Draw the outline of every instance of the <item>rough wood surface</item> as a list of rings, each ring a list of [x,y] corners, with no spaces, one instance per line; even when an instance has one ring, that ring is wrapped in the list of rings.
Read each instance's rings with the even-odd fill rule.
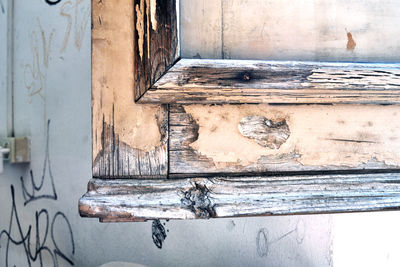
[[[400,107],[396,105],[389,106],[359,105],[309,105],[305,106],[235,105],[218,105],[214,106],[196,105],[179,106],[170,105],[170,135],[169,144],[170,176],[179,176],[198,175],[202,173],[246,173],[251,174],[267,172],[326,170],[387,169],[395,169],[400,167],[400,122],[398,118]]]
[[[185,106],[171,105],[169,114],[166,106],[137,104],[133,100],[138,97],[168,69],[171,63],[179,57],[178,26],[175,4],[172,0],[99,1],[93,0],[92,31],[93,176],[106,179],[94,179],[89,182],[88,192],[79,202],[81,216],[98,217],[102,222],[123,221],[141,221],[151,219],[172,219],[205,218],[278,214],[361,211],[399,208],[400,202],[400,177],[397,172],[400,166],[400,105],[370,105],[191,105]],[[276,63],[256,61],[210,61],[182,60],[154,85],[157,90],[149,90],[141,100],[145,102],[164,103],[192,103],[198,101],[213,103],[374,103],[386,104],[399,102],[400,73],[398,64],[306,63]],[[358,53],[358,49],[365,46],[359,37],[362,31],[346,30],[346,53]],[[232,43],[217,46],[224,58],[234,55],[228,50]],[[222,43],[226,39],[229,20],[220,22]],[[360,174],[333,174],[319,175],[313,171],[333,171],[342,172],[351,170]],[[221,12],[232,7],[226,5],[239,1],[219,1]],[[258,176],[272,173],[283,172],[278,176]],[[214,21],[209,29],[218,24],[215,11]],[[299,176],[298,170],[311,175]],[[212,174],[213,178],[198,178]],[[324,47],[318,47],[317,51],[324,51]],[[375,173],[384,169],[388,173]],[[163,90],[176,87],[180,90]],[[113,179],[109,178],[136,178],[132,179]],[[327,45],[327,52],[333,51]],[[267,92],[259,93],[266,88]]]
[[[400,64],[335,63],[301,62],[259,61],[237,60],[210,60],[182,59],[175,65],[147,91],[140,101],[144,103],[178,103],[183,104],[196,103],[200,104],[215,103],[219,104],[230,103],[291,103],[295,104],[310,103],[331,103],[400,104]]]
[[[400,175],[396,173],[384,173],[380,174],[367,174],[296,176],[257,177],[244,177],[198,178],[174,180],[106,180],[94,179],[89,182],[88,193],[81,198],[79,204],[80,215],[87,217],[97,217],[104,221],[130,221],[160,219],[181,219],[212,218],[244,216],[294,214],[384,210],[389,209],[398,209],[400,205]]]
[[[176,60],[179,56],[178,22],[177,9],[179,6],[179,1],[173,0],[134,0],[134,33],[135,37],[134,42],[134,69],[135,99],[138,100],[146,91]]]
[[[238,128],[241,134],[246,137],[255,140],[257,144],[266,147],[273,149],[279,149],[282,144],[286,142],[290,135],[290,130],[285,120],[280,121],[275,123],[263,116],[247,116],[242,119],[239,123]]]
[[[134,39],[133,22],[133,1],[102,1],[92,0],[92,131],[93,153],[93,176],[102,178],[157,177],[166,177],[168,166],[167,140],[168,136],[168,115],[166,106],[146,105],[138,105],[134,103],[133,65],[134,61],[133,44]]]

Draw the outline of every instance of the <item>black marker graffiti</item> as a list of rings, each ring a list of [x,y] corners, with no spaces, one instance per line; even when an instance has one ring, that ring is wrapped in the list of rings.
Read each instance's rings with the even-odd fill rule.
[[[48,210],[42,209],[38,212],[36,210],[35,219],[35,225],[34,229],[36,234],[34,238],[33,237],[32,225],[30,225],[25,233],[22,228],[18,213],[15,197],[15,193],[13,185],[11,185],[12,208],[10,217],[10,221],[8,230],[2,230],[0,233],[0,241],[5,235],[6,237],[5,267],[9,267],[9,252],[10,244],[23,247],[28,266],[32,266],[32,263],[39,261],[41,267],[43,264],[45,253],[50,256],[54,267],[59,266],[59,256],[71,265],[74,265],[73,261],[64,252],[60,250],[55,237],[55,224],[63,221],[66,223],[72,247],[72,254],[75,253],[74,239],[71,226],[65,214],[61,212],[57,212],[53,217],[50,225],[50,219]],[[49,234],[49,228],[50,232],[51,242],[55,249],[51,249],[48,245],[47,238]],[[15,224],[17,228],[17,236],[12,236],[11,232]],[[45,229],[43,233],[39,229]],[[32,242],[33,239],[36,242]]]
[[[6,240],[5,253],[5,267],[10,266],[9,257],[10,245],[21,246],[25,253],[26,261],[28,266],[32,266],[32,263],[39,263],[43,267],[46,259],[52,262],[55,267],[59,267],[59,259],[62,259],[71,265],[75,265],[71,257],[75,252],[75,243],[71,225],[65,214],[58,210],[51,219],[48,209],[43,208],[35,213],[34,225],[29,225],[26,231],[24,232],[17,207],[15,196],[15,190],[13,185],[11,185],[11,193],[12,205],[8,229],[0,231],[0,243],[4,236]],[[38,186],[35,182],[32,170],[30,174],[32,189],[29,193],[26,187],[22,176],[21,181],[22,194],[25,201],[24,206],[31,202],[46,199],[57,200],[56,190],[53,177],[51,171],[49,152],[49,135],[50,119],[47,125],[46,148],[46,154],[44,164],[43,173]],[[67,253],[59,248],[60,243],[64,245],[68,244],[65,240],[61,241],[57,241],[57,235],[58,231],[68,234],[71,250]],[[52,188],[52,194],[41,194],[42,188],[46,181],[46,170],[48,171]],[[3,248],[0,245],[0,250]]]
[[[54,0],[56,1],[49,0],[45,0],[46,3],[50,5],[56,5],[62,1],[63,0]]]
[[[165,229],[160,220],[154,220],[152,224],[152,238],[155,245],[160,249],[162,249],[162,245],[167,236]]]
[[[5,10],[2,0],[0,0],[0,6],[2,14],[5,14]]]
[[[40,183],[36,184],[32,169],[30,172],[31,189],[29,193],[24,181],[24,177],[21,177],[21,184],[23,195],[25,201],[23,206],[26,206],[29,202],[40,199],[46,199],[57,200],[57,195],[55,187],[54,180],[51,169],[51,165],[49,155],[49,133],[50,120],[47,121],[47,131],[46,135],[47,135],[45,151],[45,158],[41,176]],[[48,171],[49,178],[51,185],[53,191],[49,194],[40,194],[41,189],[44,185],[46,174],[46,170]],[[36,195],[37,192],[40,195]]]

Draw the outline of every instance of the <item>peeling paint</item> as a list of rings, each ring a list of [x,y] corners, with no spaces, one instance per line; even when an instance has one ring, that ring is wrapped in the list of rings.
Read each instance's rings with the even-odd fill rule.
[[[156,13],[157,15],[157,0],[150,0],[150,5],[151,17],[151,21],[152,29],[155,31],[157,31],[158,23]]]
[[[277,122],[274,122],[268,119],[263,116],[247,116],[241,120],[238,126],[240,133],[244,136],[253,140],[261,146],[266,147],[273,149],[279,149],[282,144],[286,142],[290,135],[290,131],[288,126],[285,120]]]
[[[144,0],[141,0],[140,5],[140,7],[138,3],[136,6],[136,31],[137,29],[139,39],[138,40],[138,45],[139,53],[141,60],[143,60],[143,56],[144,36]]]
[[[146,0],[146,16],[147,20],[146,23],[146,27],[147,35],[146,33],[147,39],[147,54],[148,60],[150,57],[150,46],[151,48],[150,41],[150,8],[150,0]]]
[[[216,106],[209,106],[191,105],[184,108],[195,120],[199,126],[198,139],[189,145],[198,153],[213,160],[217,168],[226,165],[227,163],[245,166],[255,164],[265,157],[278,157],[295,153],[297,162],[305,166],[320,166],[357,167],[364,164],[373,166],[372,158],[377,162],[382,162],[388,166],[400,166],[400,130],[400,122],[395,114],[399,106],[371,106],[352,105],[316,106],[270,106],[266,105]],[[285,120],[290,130],[290,136],[277,150],[261,146],[254,141],[243,136],[238,129],[238,125],[243,117],[256,115],[263,116],[276,122]]]
[[[156,248],[162,249],[163,242],[164,242],[167,236],[165,229],[165,228],[162,224],[159,219],[155,220],[154,220],[152,224],[152,235],[153,243],[158,247]]]
[[[351,33],[349,32],[347,32],[347,40],[348,38],[347,46],[347,50],[353,52],[356,46],[356,42],[355,42]]]

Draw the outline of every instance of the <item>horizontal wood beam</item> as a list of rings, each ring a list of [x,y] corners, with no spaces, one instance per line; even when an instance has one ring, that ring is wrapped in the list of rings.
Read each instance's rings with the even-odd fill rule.
[[[138,221],[156,219],[186,219],[265,215],[274,215],[308,213],[348,212],[396,209],[400,207],[400,173],[376,173],[374,174],[352,174],[344,175],[340,174],[332,175],[256,177],[236,177],[148,180],[111,180],[93,179],[89,182],[88,191],[80,200],[79,205],[80,215],[86,217],[95,217],[107,222]]]
[[[400,64],[341,63],[297,62],[275,61],[237,60],[213,60],[181,59],[163,76],[151,87],[139,101],[141,103],[215,104],[236,103],[317,104],[335,103],[340,104],[400,104]]]

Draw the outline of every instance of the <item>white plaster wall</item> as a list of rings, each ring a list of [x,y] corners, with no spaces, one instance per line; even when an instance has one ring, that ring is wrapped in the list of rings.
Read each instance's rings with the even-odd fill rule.
[[[42,266],[53,266],[55,258],[61,266],[97,266],[112,261],[134,262],[152,266],[332,266],[332,230],[336,238],[333,243],[335,263],[339,266],[357,265],[357,258],[364,257],[363,266],[379,262],[384,257],[391,259],[391,263],[400,261],[396,255],[398,233],[390,237],[390,231],[396,228],[398,213],[375,213],[371,214],[292,216],[165,222],[167,237],[161,250],[154,246],[151,235],[151,223],[101,224],[96,219],[84,219],[79,217],[77,204],[80,196],[86,192],[86,186],[91,174],[90,21],[90,0],[61,0],[58,4],[50,5],[44,0],[10,0],[15,2],[15,59],[14,75],[15,135],[31,137],[32,161],[30,165],[7,165],[4,173],[0,175],[0,237],[0,266],[19,266]],[[5,137],[7,121],[6,106],[6,15],[0,9],[0,138]],[[368,242],[366,230],[379,242]],[[7,10],[7,0],[0,0],[0,4]],[[10,191],[13,186],[15,194],[14,202]],[[387,246],[382,246],[387,240],[393,241]],[[376,229],[385,228],[383,235]],[[37,187],[32,189],[32,178]],[[25,198],[22,183],[26,186]],[[368,228],[357,226],[369,224]],[[363,243],[368,250],[359,245]]]
[[[7,76],[7,6],[4,0],[0,0],[0,137],[7,135]]]

